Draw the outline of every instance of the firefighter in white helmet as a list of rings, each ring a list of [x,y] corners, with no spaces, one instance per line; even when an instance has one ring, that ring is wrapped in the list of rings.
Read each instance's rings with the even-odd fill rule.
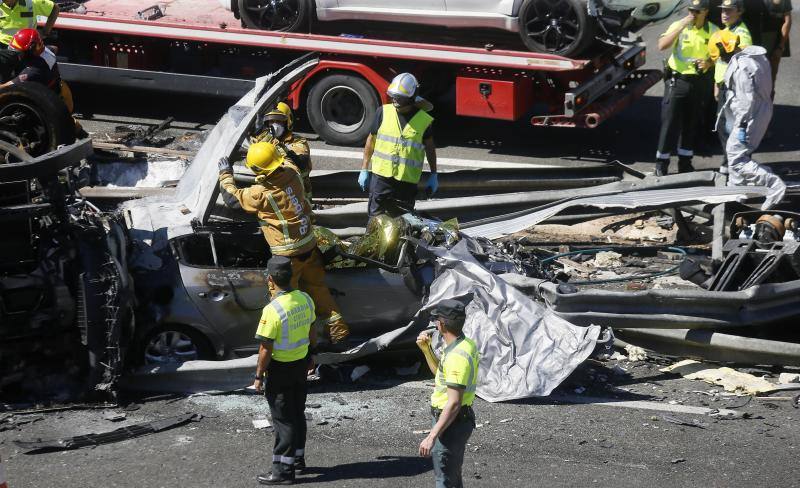
[[[387,90],[391,103],[383,105],[376,115],[372,131],[365,144],[362,167],[357,180],[363,192],[369,190],[369,216],[385,213],[394,213],[399,207],[400,213],[413,207],[416,199],[417,185],[421,178],[424,161],[427,156],[430,172],[426,186],[429,193],[434,194],[438,189],[438,179],[436,171],[436,153],[432,130],[433,117],[428,113],[433,107],[429,102],[418,95],[419,85],[415,77],[409,73],[401,73],[393,79]]]

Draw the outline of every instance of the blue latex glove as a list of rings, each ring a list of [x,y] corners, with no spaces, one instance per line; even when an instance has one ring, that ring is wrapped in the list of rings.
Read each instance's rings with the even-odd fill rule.
[[[369,170],[363,169],[359,171],[358,183],[362,191],[366,191],[369,183],[370,174]]]
[[[429,177],[427,181],[426,187],[429,191],[431,195],[435,194],[438,190],[439,186],[438,180],[438,176],[436,172],[432,172]]]
[[[747,142],[747,138],[746,129],[741,127],[738,130],[737,137],[738,141],[742,143],[746,143]]]
[[[233,173],[233,169],[231,164],[228,158],[224,156],[219,159],[218,164],[218,168],[220,173],[227,172]]]

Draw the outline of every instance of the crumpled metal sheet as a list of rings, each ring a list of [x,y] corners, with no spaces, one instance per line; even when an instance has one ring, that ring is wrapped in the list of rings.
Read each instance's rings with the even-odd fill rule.
[[[482,237],[493,239],[524,230],[545,220],[569,208],[584,206],[600,208],[630,208],[641,209],[650,207],[655,208],[677,206],[698,203],[716,204],[736,201],[741,202],[746,200],[765,197],[768,193],[768,189],[760,186],[736,187],[706,187],[700,187],[648,190],[578,198],[547,206],[539,210],[520,216],[466,228],[461,231],[472,237]]]
[[[482,266],[469,251],[471,240],[464,239],[449,250],[441,247],[427,247],[420,243],[418,250],[425,249],[437,257],[438,275],[431,285],[429,298],[410,324],[373,339],[347,352],[338,354],[330,353],[317,355],[318,364],[329,364],[357,358],[383,350],[396,341],[415,336],[428,326],[428,310],[444,299],[459,299],[469,301],[464,333],[475,341],[481,354],[477,395],[490,402],[504,401],[535,396],[546,396],[592,353],[601,330],[599,326],[578,327],[558,317],[544,305],[534,301]]]

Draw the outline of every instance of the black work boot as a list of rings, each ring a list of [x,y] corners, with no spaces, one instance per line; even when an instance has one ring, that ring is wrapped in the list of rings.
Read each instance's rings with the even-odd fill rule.
[[[692,164],[692,157],[680,156],[678,162],[678,173],[685,173],[694,172],[695,170]]]
[[[655,166],[655,173],[654,171],[655,176],[663,176],[667,175],[670,161],[667,159],[657,159]]]
[[[294,467],[295,473],[303,473],[306,469],[306,464],[304,456],[296,456],[295,458]]]
[[[278,476],[273,473],[259,475],[257,478],[258,483],[264,485],[290,485],[294,484],[294,476]]]

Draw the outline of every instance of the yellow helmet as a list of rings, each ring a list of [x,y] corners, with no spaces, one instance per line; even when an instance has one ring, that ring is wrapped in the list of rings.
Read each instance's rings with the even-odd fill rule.
[[[716,31],[710,38],[708,45],[709,55],[714,63],[720,58],[721,52],[732,53],[739,47],[740,41],[740,37],[736,34],[727,29]]]
[[[257,175],[269,175],[284,162],[283,156],[278,152],[273,144],[268,142],[258,142],[249,146],[246,158],[246,166]]]
[[[266,117],[266,121],[276,121],[285,122],[288,130],[291,131],[293,127],[293,113],[289,105],[283,102],[279,102],[276,107],[268,113]]]

